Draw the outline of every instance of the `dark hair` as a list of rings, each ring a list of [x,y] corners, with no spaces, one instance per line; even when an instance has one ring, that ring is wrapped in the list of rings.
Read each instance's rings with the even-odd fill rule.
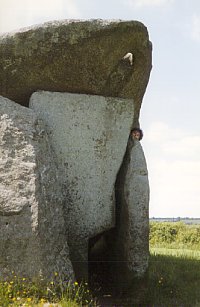
[[[139,128],[136,127],[132,129],[131,130],[130,134],[132,134],[132,132],[136,131],[140,133],[139,141],[140,140],[143,138],[143,131]]]

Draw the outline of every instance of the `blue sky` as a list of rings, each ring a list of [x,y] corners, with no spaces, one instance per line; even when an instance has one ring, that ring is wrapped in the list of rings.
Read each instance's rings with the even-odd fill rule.
[[[18,0],[16,5],[16,0],[0,0],[0,32],[6,32],[51,20],[73,18],[89,19],[93,18],[135,20],[143,22],[148,28],[150,39],[153,44],[153,67],[147,90],[142,104],[140,120],[141,127],[144,131],[144,139],[141,141],[145,152],[148,166],[151,192],[150,209],[150,216],[173,217],[181,216],[200,217],[200,80],[200,0],[100,0],[58,0],[54,1],[44,0]]]

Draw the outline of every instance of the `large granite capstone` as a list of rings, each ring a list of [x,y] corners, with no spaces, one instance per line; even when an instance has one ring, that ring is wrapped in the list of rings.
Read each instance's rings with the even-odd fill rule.
[[[28,106],[30,96],[34,91],[41,90],[68,92],[127,98],[133,99],[135,107],[133,125],[138,125],[138,120],[141,103],[148,82],[151,69],[151,45],[146,27],[141,23],[136,21],[104,20],[76,21],[78,20],[66,20],[51,22],[21,30],[15,33],[11,33],[0,36],[0,94],[13,100],[23,105]],[[129,60],[122,60],[127,53],[133,53],[133,61],[132,66]]]

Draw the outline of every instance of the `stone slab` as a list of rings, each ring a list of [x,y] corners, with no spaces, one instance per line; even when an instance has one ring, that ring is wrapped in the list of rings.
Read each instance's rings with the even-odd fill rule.
[[[151,69],[151,56],[152,48],[146,27],[142,23],[135,21],[109,20],[102,20],[67,20],[50,22],[28,28],[22,29],[14,33],[10,33],[0,36],[0,94],[13,100],[23,105],[28,106],[29,99],[32,93],[38,90],[42,90],[91,94],[116,97],[129,98],[133,99],[135,104],[134,121],[134,125],[138,125],[138,120],[141,103],[148,82]],[[132,53],[133,57],[132,65],[128,58],[123,61],[123,57],[128,53]]]
[[[119,281],[123,275],[127,282],[131,282],[135,277],[139,278],[143,277],[148,268],[149,250],[149,187],[148,172],[145,158],[141,143],[137,140],[131,140],[130,138],[128,145],[125,159],[120,170],[116,187],[117,213],[117,221],[115,237],[111,237],[114,243],[115,259],[122,261],[121,269],[118,273]]]
[[[37,277],[41,274],[47,278],[52,278],[56,270],[63,276],[74,279],[72,266],[69,257],[69,251],[65,234],[65,226],[63,216],[63,202],[61,190],[57,180],[58,173],[50,145],[41,120],[38,120],[34,111],[18,104],[4,97],[0,97],[0,277],[8,278],[13,270],[17,276]]]
[[[124,156],[131,127],[133,111],[133,104],[131,100],[98,96],[66,93],[37,92],[32,95],[30,102],[30,106],[44,122],[56,156],[60,172],[60,178],[65,191],[66,205],[66,222],[68,229],[68,241],[71,248],[77,256],[78,261],[87,261],[88,255],[88,239],[115,226],[115,196],[114,190],[116,177]]]

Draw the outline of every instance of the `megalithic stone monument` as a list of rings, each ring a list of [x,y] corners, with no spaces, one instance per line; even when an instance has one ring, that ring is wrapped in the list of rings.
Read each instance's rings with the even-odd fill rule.
[[[133,275],[143,276],[148,264],[148,198],[149,188],[146,164],[141,145],[129,146],[129,134],[132,127],[139,127],[139,112],[150,74],[152,49],[147,30],[142,23],[135,21],[113,21],[93,20],[87,21],[65,20],[46,23],[0,36],[0,84],[2,127],[3,131],[2,146],[8,146],[11,138],[15,145],[7,161],[6,150],[2,152],[1,161],[4,185],[11,178],[10,185],[12,192],[5,195],[3,187],[1,191],[0,219],[1,227],[1,246],[5,246],[14,239],[16,234],[10,228],[27,218],[29,224],[23,224],[25,237],[21,236],[18,254],[23,254],[26,245],[27,262],[31,258],[32,240],[37,237],[35,251],[42,271],[47,277],[51,275],[56,265],[64,275],[66,271],[73,279],[73,269],[77,279],[88,278],[88,242],[114,229],[116,245],[112,252],[119,251],[127,265],[123,270]],[[11,248],[0,252],[0,272],[4,271],[6,258],[6,270],[11,269],[18,256],[11,256]],[[37,229],[44,231],[48,249],[32,227],[32,219],[37,222]],[[26,172],[33,178],[38,178],[33,183],[31,193],[25,186],[25,177]],[[11,104],[18,110],[14,119],[6,109]],[[18,147],[18,135],[30,141],[24,143],[24,148]],[[138,172],[138,162],[145,173],[145,180]],[[47,254],[53,245],[57,246],[52,257]],[[11,210],[9,224],[5,219],[7,210]],[[42,128],[34,132],[37,120],[41,123]],[[28,163],[30,147],[34,165]],[[24,272],[23,264],[16,267],[19,273]],[[22,196],[23,211],[17,209]],[[44,263],[49,258],[49,270],[45,270]],[[37,271],[29,269],[29,276],[34,276]],[[12,129],[13,124],[6,123],[16,122],[14,126],[18,127],[20,117],[20,128]],[[9,175],[8,168],[18,175]],[[111,243],[108,239],[106,248],[110,249]],[[17,184],[11,184],[15,176]],[[124,216],[128,216],[127,226]],[[18,162],[14,159],[19,155]],[[46,165],[45,171],[41,164]],[[139,266],[137,258],[141,260]]]

